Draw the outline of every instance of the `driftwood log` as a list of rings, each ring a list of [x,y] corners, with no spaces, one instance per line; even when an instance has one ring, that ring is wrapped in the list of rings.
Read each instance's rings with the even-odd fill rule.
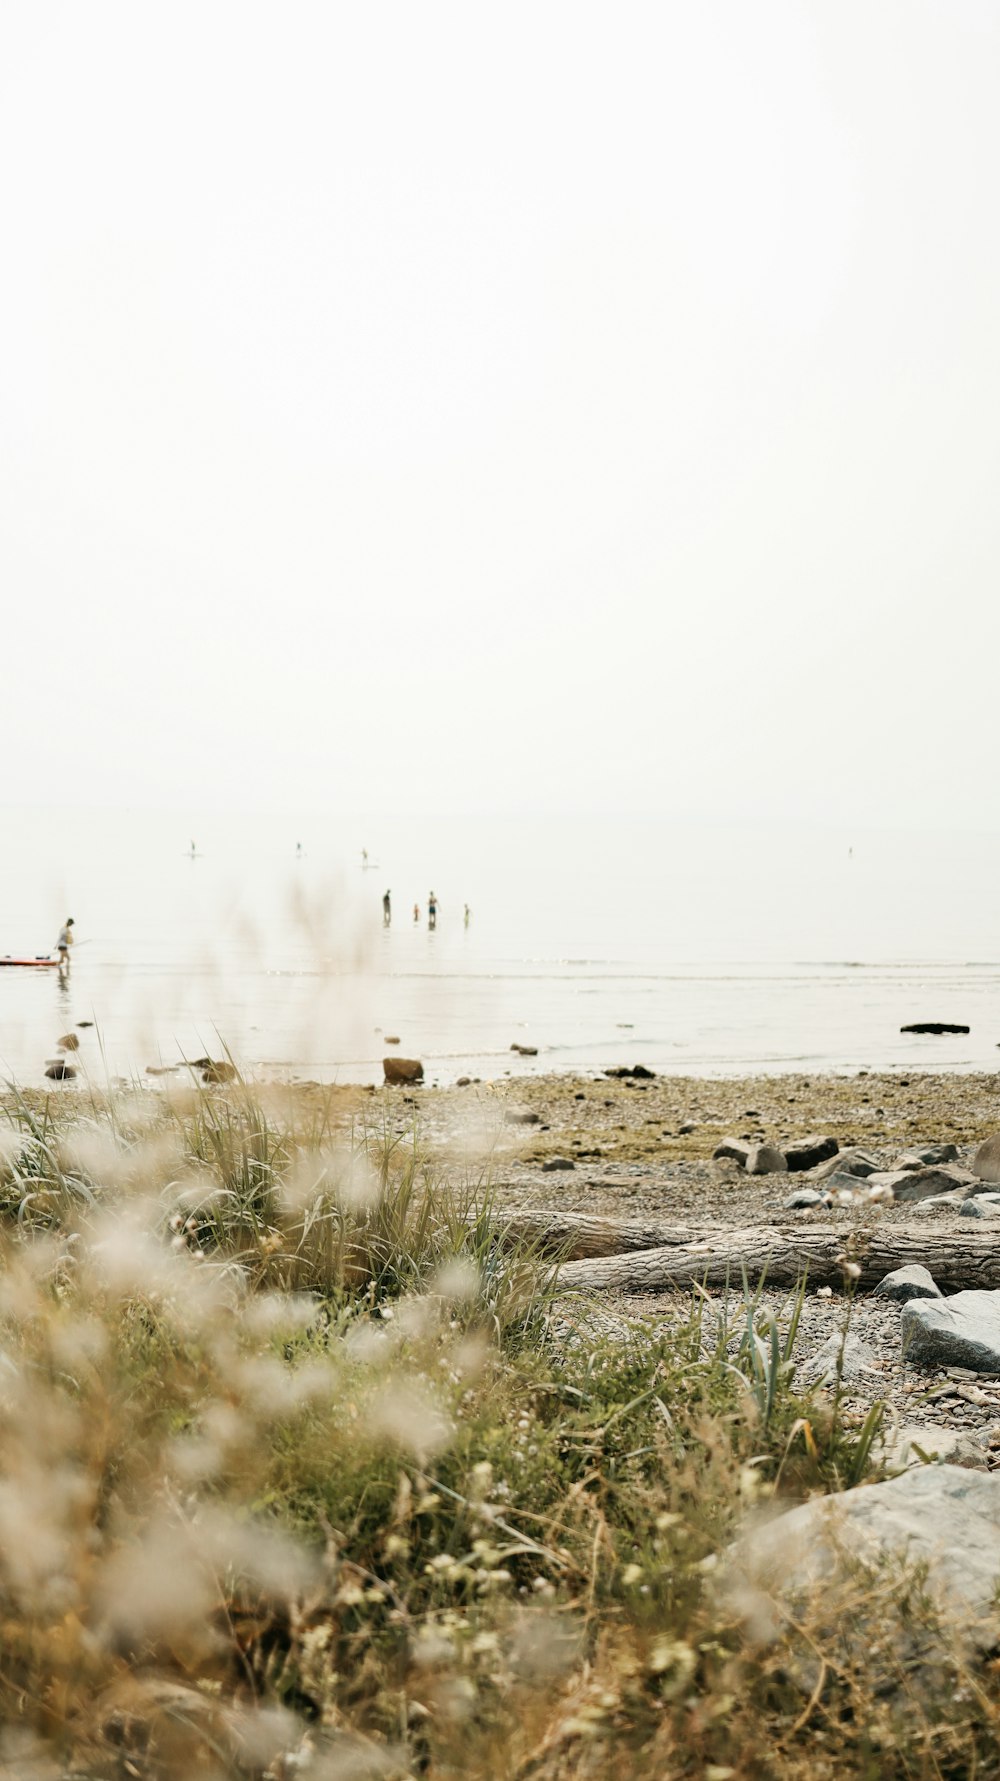
[[[794,1287],[805,1276],[812,1285],[844,1286],[844,1258],[860,1266],[860,1276],[852,1283],[859,1292],[871,1291],[888,1272],[909,1264],[924,1264],[944,1293],[974,1288],[1000,1288],[1000,1233],[943,1233],[886,1224],[882,1229],[847,1230],[752,1228],[691,1232],[679,1244],[675,1239],[652,1248],[567,1261],[558,1267],[558,1289],[631,1293],[658,1292],[700,1283],[713,1287],[742,1285],[743,1269],[751,1285],[763,1281],[778,1287]],[[588,1225],[618,1221],[586,1220]]]
[[[503,1217],[502,1234],[504,1238],[535,1243],[544,1253],[559,1257],[566,1261],[656,1249],[697,1240],[699,1232],[690,1226],[677,1227],[657,1222],[636,1221],[544,1210],[513,1211]]]

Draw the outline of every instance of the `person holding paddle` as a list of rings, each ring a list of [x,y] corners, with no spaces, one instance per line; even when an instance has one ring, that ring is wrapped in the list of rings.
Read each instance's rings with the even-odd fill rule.
[[[69,965],[69,950],[74,942],[72,930],[75,924],[73,918],[68,918],[60,930],[56,945],[60,973],[68,973]]]

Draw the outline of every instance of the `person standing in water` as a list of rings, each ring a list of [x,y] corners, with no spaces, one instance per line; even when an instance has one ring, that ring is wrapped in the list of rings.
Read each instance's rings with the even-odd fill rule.
[[[75,924],[73,918],[68,918],[60,930],[56,945],[60,973],[69,972],[69,950],[74,940],[72,930]]]
[[[471,912],[467,902],[464,906],[464,912],[463,919],[464,925],[467,929],[470,922]]]
[[[430,929],[436,929],[438,906],[435,892],[431,891],[428,900],[428,925]]]
[[[382,900],[383,914],[383,925],[386,926],[390,925],[391,919],[391,907],[390,892],[387,888]]]
[[[413,920],[415,924],[420,922],[420,907],[418,903],[415,903],[413,907]]]

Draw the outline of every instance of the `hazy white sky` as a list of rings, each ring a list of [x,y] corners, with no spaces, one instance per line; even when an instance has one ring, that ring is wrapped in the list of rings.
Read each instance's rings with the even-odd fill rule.
[[[4,799],[317,807],[324,810],[608,809],[866,822],[992,823],[997,743],[990,675],[998,653],[997,484],[1000,467],[1000,247],[998,237],[1000,10],[993,0],[743,0],[638,4],[313,3],[21,4],[0,9],[2,228],[0,430]]]

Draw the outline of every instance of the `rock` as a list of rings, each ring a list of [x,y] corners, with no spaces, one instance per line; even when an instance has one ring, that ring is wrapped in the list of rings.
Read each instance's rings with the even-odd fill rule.
[[[77,1027],[80,1029],[88,1029],[93,1027],[94,1022],[87,1020],[83,1020],[76,1023]]]
[[[235,1067],[227,1061],[216,1061],[205,1059],[200,1061],[202,1068],[202,1082],[207,1085],[220,1084],[230,1082],[236,1079],[238,1073]]]
[[[678,1126],[678,1135],[683,1136],[690,1135],[698,1129],[698,1125],[696,1121],[692,1120],[685,1120]]]
[[[827,1203],[823,1194],[814,1189],[799,1189],[791,1194],[783,1203],[783,1209],[790,1210],[808,1209],[818,1206],[822,1206]]]
[[[730,1160],[745,1168],[751,1147],[748,1143],[738,1139],[726,1138],[719,1143],[713,1152],[713,1160]]]
[[[655,1079],[655,1072],[640,1064],[632,1067],[620,1066],[605,1069],[604,1074],[607,1078],[622,1079],[638,1079],[651,1080]]]
[[[852,1148],[836,1154],[813,1171],[814,1178],[818,1180],[834,1175],[846,1175],[861,1181],[879,1172],[881,1167],[880,1163],[868,1153],[860,1149]]]
[[[751,1175],[780,1174],[787,1173],[787,1165],[784,1153],[776,1147],[768,1144],[757,1144],[750,1147],[745,1164],[746,1172]]]
[[[919,1264],[911,1264],[896,1269],[885,1275],[874,1289],[872,1296],[881,1297],[904,1303],[916,1298],[938,1299],[943,1297],[927,1268]]]
[[[540,1115],[532,1109],[523,1106],[511,1105],[504,1109],[504,1123],[514,1125],[532,1125],[540,1123]]]
[[[423,1080],[424,1070],[422,1061],[400,1057],[384,1057],[383,1062],[384,1080],[387,1085],[397,1085],[418,1083]]]
[[[976,1177],[967,1171],[948,1164],[895,1172],[893,1187],[893,1199],[898,1203],[920,1200],[959,1190],[966,1192],[976,1184]]]
[[[884,1444],[883,1453],[884,1463],[894,1471],[930,1463],[944,1463],[973,1470],[989,1471],[985,1453],[972,1436],[958,1429],[941,1425],[908,1425],[891,1434]]]
[[[542,1172],[552,1172],[575,1170],[575,1163],[572,1159],[562,1156],[554,1156],[546,1159],[542,1164]]]
[[[958,1034],[967,1034],[971,1031],[969,1025],[933,1021],[912,1023],[901,1027],[900,1032],[905,1033],[939,1035]]]
[[[956,1161],[958,1157],[958,1147],[950,1142],[910,1150],[902,1154],[892,1165],[893,1170],[913,1170],[923,1167]]]
[[[829,1197],[839,1195],[858,1196],[863,1199],[867,1198],[867,1179],[863,1180],[852,1176],[837,1173],[829,1177],[824,1183],[825,1194]]]
[[[61,1036],[56,1042],[57,1048],[64,1051],[78,1051],[80,1042],[76,1033],[71,1032]]]
[[[959,1215],[969,1218],[994,1218],[1000,1216],[1000,1201],[995,1196],[983,1194],[967,1198],[958,1208]]]
[[[469,1086],[471,1082],[471,1078],[467,1076],[462,1076],[457,1079],[456,1084],[457,1087],[464,1087]]]
[[[966,1195],[963,1189],[951,1193],[933,1197],[917,1203],[913,1206],[911,1215],[915,1218],[929,1218],[947,1213],[957,1213],[966,1202]]]
[[[45,1070],[45,1077],[52,1080],[71,1080],[75,1078],[77,1073],[75,1068],[61,1059],[48,1061]]]
[[[907,1360],[926,1366],[967,1366],[978,1372],[1000,1372],[1000,1290],[972,1289],[941,1299],[917,1299],[905,1304],[901,1313],[900,1328],[903,1350]]]
[[[384,1041],[386,1044],[397,1045],[401,1043],[399,1036],[386,1035]]]
[[[971,1165],[973,1173],[981,1180],[991,1183],[1000,1183],[1000,1134],[995,1134],[983,1141],[977,1149]]]
[[[827,1385],[835,1382],[840,1362],[841,1349],[843,1346],[842,1378],[849,1381],[861,1374],[876,1370],[876,1356],[870,1345],[851,1331],[845,1335],[837,1330],[805,1364],[802,1371],[804,1379],[811,1383]]]
[[[839,1145],[836,1139],[829,1136],[813,1135],[783,1146],[788,1170],[794,1172],[810,1169],[839,1153]]]
[[[896,1478],[809,1501],[747,1535],[730,1551],[727,1578],[751,1611],[773,1594],[821,1603],[831,1622],[854,1628],[858,1642],[866,1641],[865,1624],[856,1568],[859,1561],[878,1575],[878,1588],[866,1593],[877,1606],[879,1639],[883,1638],[891,1591],[898,1599],[898,1622],[892,1633],[892,1668],[888,1676],[874,1675],[874,1686],[899,1689],[902,1675],[914,1675],[907,1658],[918,1641],[921,1656],[954,1661],[956,1647],[983,1653],[994,1649],[1000,1630],[995,1603],[1000,1565],[1000,1477],[949,1464],[909,1468]],[[941,1618],[914,1615],[913,1571],[923,1573],[920,1591],[929,1595]],[[878,1660],[874,1647],[867,1663],[870,1678]]]
[[[512,1043],[510,1050],[517,1053],[522,1056],[537,1056],[537,1047],[524,1045],[516,1043]]]

